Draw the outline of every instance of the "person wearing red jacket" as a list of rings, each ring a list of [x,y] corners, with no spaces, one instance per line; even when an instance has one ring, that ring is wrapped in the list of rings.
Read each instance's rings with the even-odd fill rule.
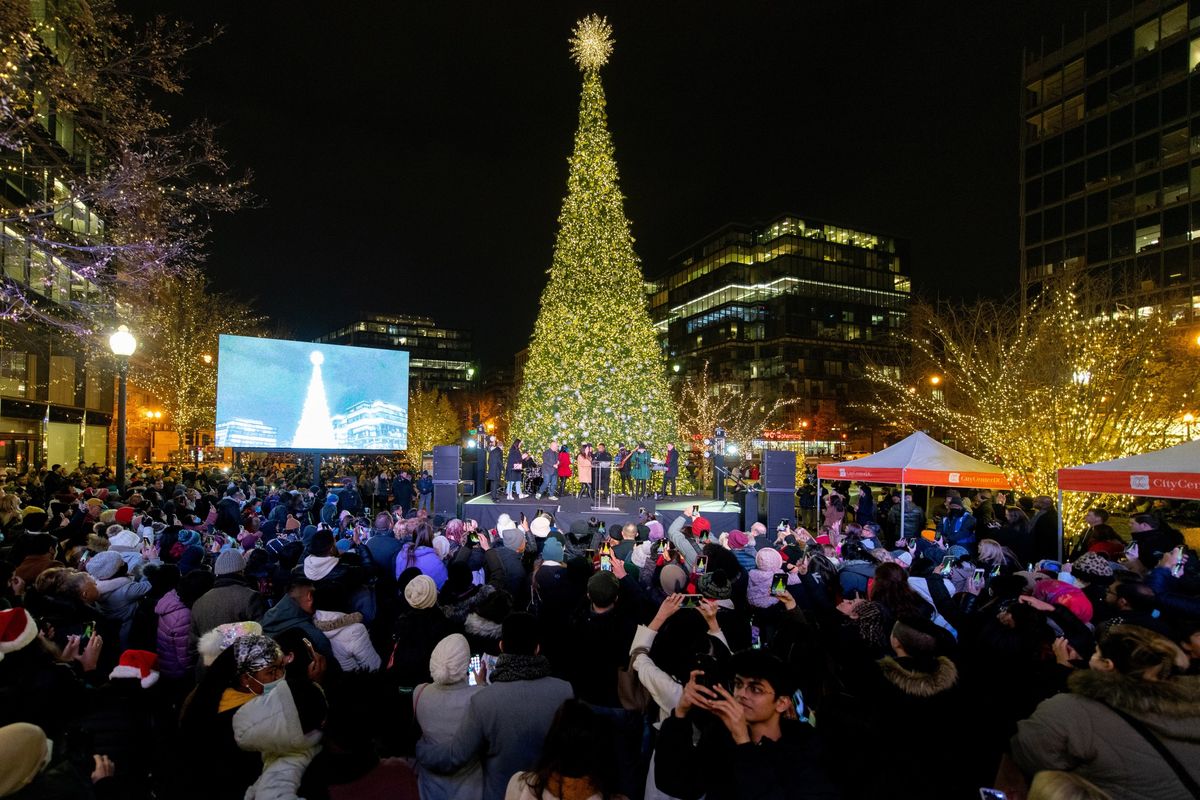
[[[571,459],[567,446],[563,445],[558,453],[558,464],[557,468],[558,484],[557,496],[563,496],[567,480],[572,476]]]

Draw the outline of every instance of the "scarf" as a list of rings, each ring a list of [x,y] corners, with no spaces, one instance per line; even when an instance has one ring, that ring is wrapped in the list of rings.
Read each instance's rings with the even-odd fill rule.
[[[550,676],[550,668],[548,660],[542,655],[527,655],[501,654],[497,660],[496,666],[491,677],[492,683],[539,679]]]
[[[218,713],[223,713],[238,708],[256,698],[259,695],[231,688],[226,688],[219,701]]]

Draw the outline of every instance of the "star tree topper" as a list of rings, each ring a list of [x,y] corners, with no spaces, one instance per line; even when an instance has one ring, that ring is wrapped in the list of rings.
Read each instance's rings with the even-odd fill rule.
[[[606,18],[593,14],[584,18],[578,22],[569,41],[571,46],[571,55],[582,71],[595,70],[606,64],[613,49],[612,29]]]

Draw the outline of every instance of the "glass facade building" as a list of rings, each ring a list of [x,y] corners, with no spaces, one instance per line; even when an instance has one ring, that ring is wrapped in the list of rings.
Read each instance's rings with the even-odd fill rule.
[[[108,462],[109,428],[113,418],[115,369],[110,357],[100,355],[66,331],[31,317],[0,320],[0,468],[26,469],[61,464],[73,470],[80,461],[101,464]],[[97,286],[47,250],[20,212],[46,203],[63,240],[86,245],[105,239],[105,221],[67,189],[72,176],[85,173],[92,158],[88,141],[77,129],[73,114],[42,99],[30,110],[32,124],[22,131],[26,147],[0,149],[0,278],[48,319],[72,319],[78,307],[95,304],[100,297]],[[69,45],[53,27],[43,27],[38,31],[50,57],[61,57]],[[52,19],[46,0],[34,0],[26,6],[34,20],[44,23]]]
[[[1076,21],[1077,26],[1037,52],[1025,52],[1021,147],[1021,283],[1025,299],[1035,297],[1049,278],[1075,270],[1111,280],[1114,291],[1135,308],[1163,307],[1183,324],[1200,320],[1200,204],[1200,6],[1200,1],[1113,2]]]
[[[861,374],[865,363],[899,363],[900,353],[888,335],[907,324],[911,292],[906,243],[891,237],[787,214],[760,225],[729,224],[672,257],[668,268],[651,286],[650,309],[673,372],[684,375],[699,373],[707,360],[717,383],[766,399],[800,398],[800,414],[817,414],[823,404],[837,413],[849,399],[851,385]]]
[[[410,380],[425,387],[448,391],[467,389],[473,385],[477,374],[469,331],[440,327],[430,317],[368,313],[361,319],[318,338],[316,342],[334,344],[408,351],[410,358]]]

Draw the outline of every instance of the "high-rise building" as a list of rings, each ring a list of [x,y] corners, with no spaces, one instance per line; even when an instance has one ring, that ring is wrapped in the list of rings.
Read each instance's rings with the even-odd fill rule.
[[[1163,307],[1181,322],[1200,321],[1200,241],[1200,164],[1200,2],[1116,0],[1071,23],[1077,26],[1034,51],[1025,51],[1021,146],[1021,283],[1025,300],[1035,297],[1050,278],[1069,273],[1105,279],[1125,302],[1136,308]]]
[[[470,331],[441,327],[432,319],[424,316],[365,313],[361,319],[318,338],[316,342],[333,344],[401,350],[409,352],[410,382],[429,388],[436,388],[444,391],[465,389],[473,386],[478,373],[472,349]]]
[[[911,288],[906,242],[891,237],[786,213],[762,225],[729,224],[672,257],[667,270],[655,281],[649,305],[673,373],[684,376],[702,371],[706,361],[717,383],[764,399],[795,398],[801,401],[794,414],[797,420],[819,414],[844,421],[853,383],[861,377],[865,364],[899,365],[902,352],[889,335],[907,325]]]
[[[6,300],[18,295],[39,313],[15,318],[6,313],[0,323],[0,468],[26,469],[61,464],[73,469],[80,462],[103,464],[107,462],[109,426],[113,418],[114,370],[112,361],[61,328],[42,322],[39,317],[62,320],[73,319],[79,307],[96,304],[100,293],[96,285],[53,254],[19,210],[52,208],[53,224],[64,239],[85,245],[104,240],[105,223],[87,204],[72,196],[67,186],[88,168],[90,143],[78,133],[73,111],[50,104],[33,109],[33,121],[22,133],[22,148],[0,147],[0,265]],[[36,23],[48,57],[58,57],[70,47],[52,24],[52,11],[44,1],[25,4]],[[23,110],[11,109],[10,118]]]

